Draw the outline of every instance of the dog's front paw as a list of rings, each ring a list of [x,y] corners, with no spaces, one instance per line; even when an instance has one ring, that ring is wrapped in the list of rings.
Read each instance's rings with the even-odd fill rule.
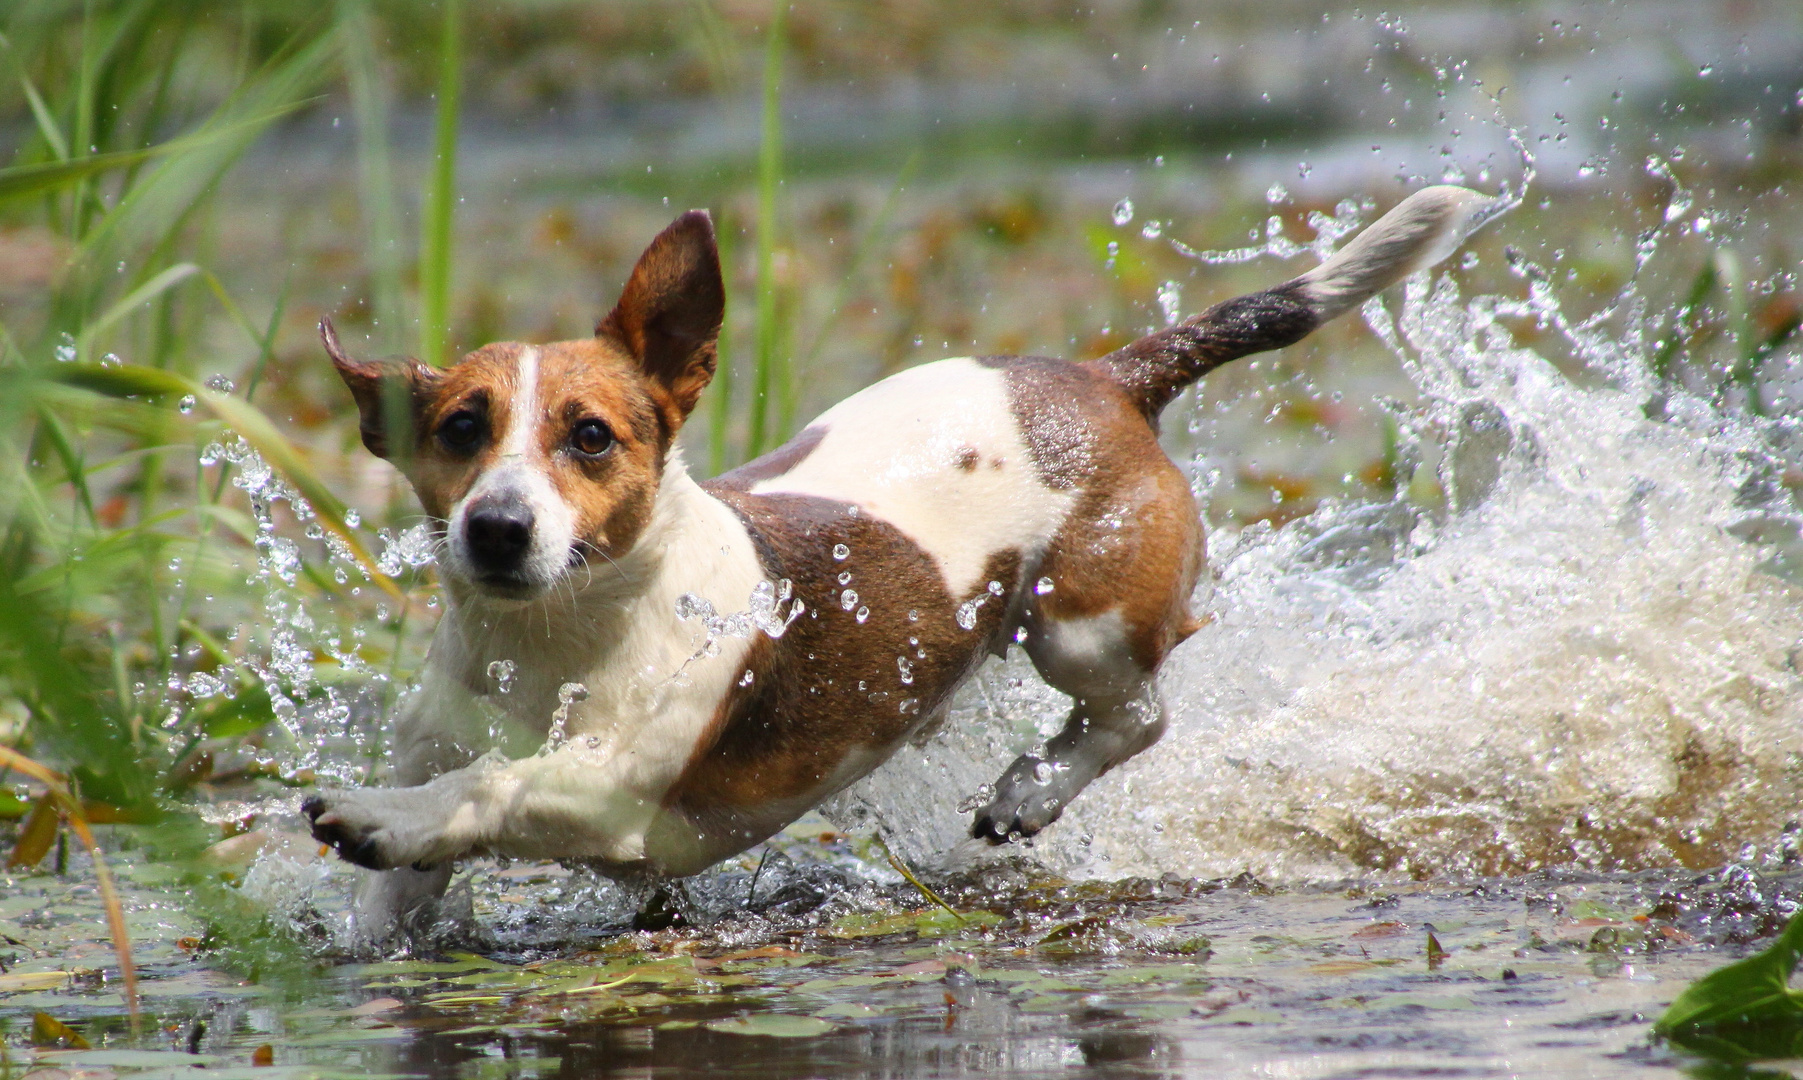
[[[1015,839],[1033,836],[1058,818],[1069,800],[1064,785],[1059,783],[1059,765],[1024,755],[1014,763],[998,782],[994,799],[976,812],[971,831],[972,836],[999,845]]]
[[[374,871],[437,861],[432,850],[425,808],[412,805],[406,795],[418,789],[368,790],[329,790],[310,796],[302,803],[301,811],[310,819],[312,837],[335,848],[345,860]]]

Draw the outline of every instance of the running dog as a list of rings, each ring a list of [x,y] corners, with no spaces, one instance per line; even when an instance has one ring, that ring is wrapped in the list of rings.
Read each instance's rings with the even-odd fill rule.
[[[1188,384],[1237,357],[1283,347],[1449,252],[1490,215],[1494,202],[1466,189],[1438,185],[1414,194],[1320,266],[1274,289],[1235,298],[1093,361],[999,356],[939,360],[898,373],[836,404],[779,449],[703,484],[691,479],[675,440],[713,376],[725,296],[711,219],[704,211],[684,213],[650,243],[594,337],[548,344],[490,343],[443,370],[412,360],[362,361],[346,355],[328,321],[320,326],[326,350],[358,403],[363,443],[405,473],[442,540],[439,570],[447,601],[418,687],[398,716],[391,757],[394,787],[321,791],[303,802],[314,836],[373,874],[359,901],[362,926],[379,936],[444,891],[455,859],[472,854],[588,861],[613,874],[689,875],[752,846],[878,766],[904,741],[934,723],[981,660],[1019,641],[1046,682],[1075,700],[1061,733],[1003,771],[970,831],[996,844],[1044,830],[1093,779],[1157,742],[1167,722],[1154,677],[1168,653],[1198,628],[1188,603],[1204,564],[1203,532],[1190,486],[1156,441],[1160,411]],[[497,712],[544,746],[513,761],[491,749]]]

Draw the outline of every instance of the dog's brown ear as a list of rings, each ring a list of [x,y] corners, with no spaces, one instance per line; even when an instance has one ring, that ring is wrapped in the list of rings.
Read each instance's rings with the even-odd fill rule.
[[[416,431],[419,415],[443,374],[413,358],[391,358],[361,362],[345,354],[330,319],[322,319],[319,325],[322,341],[335,367],[353,395],[360,412],[359,428],[363,443],[375,455],[392,460],[410,455],[417,441]]]
[[[685,212],[655,238],[640,257],[614,309],[597,325],[596,333],[619,343],[639,364],[643,371],[666,387],[681,417],[686,418],[715,373],[717,339],[724,311],[724,289],[712,221],[705,209]]]

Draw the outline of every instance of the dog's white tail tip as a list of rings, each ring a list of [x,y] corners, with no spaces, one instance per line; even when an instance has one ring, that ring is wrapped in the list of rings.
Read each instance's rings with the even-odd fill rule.
[[[1504,200],[1454,185],[1435,185],[1409,196],[1320,266],[1296,279],[1320,319],[1325,321],[1357,305],[1398,280],[1442,261],[1478,229],[1512,205]]]

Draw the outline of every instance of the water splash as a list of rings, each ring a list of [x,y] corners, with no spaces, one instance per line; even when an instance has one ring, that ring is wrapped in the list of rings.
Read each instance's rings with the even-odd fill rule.
[[[1159,683],[1170,707],[1170,730],[1158,747],[1101,778],[1024,854],[1069,874],[1224,876],[1247,870],[1271,880],[1334,880],[1352,876],[1514,873],[1549,866],[1603,869],[1718,865],[1779,836],[1803,799],[1803,678],[1798,674],[1803,608],[1785,546],[1803,534],[1803,515],[1782,483],[1794,422],[1743,417],[1652,374],[1657,327],[1634,282],[1600,313],[1579,320],[1563,310],[1549,273],[1516,254],[1510,266],[1527,296],[1463,296],[1452,277],[1412,279],[1396,309],[1374,300],[1364,315],[1420,392],[1420,405],[1400,406],[1402,470],[1434,468],[1447,505],[1414,505],[1405,474],[1396,501],[1360,505],[1330,501],[1283,530],[1262,523],[1211,542],[1213,572],[1193,601],[1215,619],[1170,656]],[[1041,684],[1019,653],[984,670],[955,702],[952,719],[923,749],[910,748],[828,807],[845,828],[880,827],[912,861],[947,866],[990,856],[965,839],[959,800],[1061,726],[1070,702]],[[1590,374],[1577,383],[1509,331],[1524,320],[1551,334]],[[1195,255],[1204,262],[1238,262],[1289,250],[1273,229],[1261,247]],[[1364,210],[1342,202],[1328,227],[1344,235]]]

